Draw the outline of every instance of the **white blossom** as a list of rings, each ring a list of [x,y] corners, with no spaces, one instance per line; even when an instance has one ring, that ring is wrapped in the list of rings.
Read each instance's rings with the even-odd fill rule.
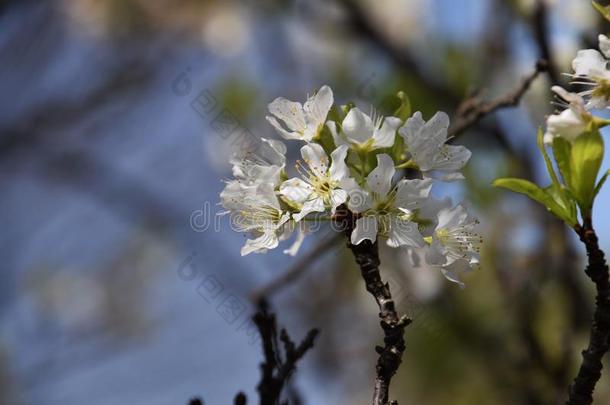
[[[267,182],[275,186],[279,184],[280,180],[281,174],[285,167],[286,157],[286,147],[283,142],[276,140],[262,138],[260,142],[255,150],[236,155],[229,161],[233,166],[232,170],[233,176],[248,185],[263,183]]]
[[[438,220],[433,233],[428,239],[430,246],[427,252],[426,257],[428,263],[442,266],[444,268],[453,265],[457,262],[466,262],[470,267],[479,263],[479,257],[480,245],[482,242],[481,236],[474,230],[479,221],[468,214],[464,206],[458,205],[452,208],[442,208],[438,213]],[[458,266],[464,263],[457,263]]]
[[[395,173],[394,162],[388,154],[379,154],[377,167],[366,178],[366,189],[360,188],[353,179],[344,181],[343,186],[349,190],[350,199],[347,206],[354,212],[361,214],[351,235],[351,242],[356,245],[367,239],[375,243],[378,234],[386,238],[388,246],[394,247],[405,246],[421,247],[425,244],[417,223],[413,221],[417,211],[428,197],[432,184],[431,180],[411,180],[403,179],[398,182],[396,186],[392,188],[392,179]]]
[[[317,144],[307,144],[301,148],[302,162],[298,162],[297,166],[302,178],[294,178],[284,181],[280,187],[280,194],[299,206],[299,212],[292,215],[297,222],[311,212],[323,212],[329,207],[333,214],[337,207],[347,201],[347,192],[339,187],[342,180],[348,176],[349,172],[345,160],[348,149],[345,145],[337,147],[330,155],[331,162],[330,166],[328,156],[322,147]]]
[[[571,142],[575,140],[580,135],[585,132],[592,118],[591,114],[586,110],[584,101],[580,95],[568,92],[564,89],[558,86],[553,86],[552,91],[556,93],[559,97],[567,103],[567,108],[560,112],[547,117],[546,124],[546,131],[544,135],[544,142],[548,144],[552,143],[553,139],[557,137],[561,137]]]
[[[442,173],[439,179],[448,181],[453,180],[464,179],[459,170],[470,160],[471,152],[463,146],[446,145],[448,135],[449,117],[444,112],[437,112],[428,122],[424,121],[420,112],[416,112],[405,124],[399,131],[400,135],[404,138],[407,150],[410,155],[410,160],[415,163],[426,177],[433,177],[434,171]]]
[[[341,125],[341,131],[338,131],[336,123],[332,121],[327,122],[327,126],[331,132],[336,145],[349,145],[354,149],[361,151],[370,151],[381,148],[387,148],[394,145],[396,131],[402,122],[399,118],[389,116],[385,117],[372,113],[372,118],[357,108],[352,108],[347,114]]]
[[[278,246],[279,241],[285,234],[284,226],[290,218],[290,214],[282,210],[273,186],[269,183],[263,183],[252,185],[246,185],[237,181],[229,181],[220,195],[222,206],[232,214],[232,223],[237,231],[250,233],[255,239],[248,239],[241,250],[242,256],[251,253],[263,253]]]
[[[474,227],[477,223],[476,219],[466,216],[472,226],[464,224],[467,229],[462,229],[464,235],[460,234],[460,229],[451,224],[450,218],[457,219],[460,215],[464,215],[465,211],[462,206],[452,207],[452,202],[450,198],[438,199],[430,197],[419,211],[418,216],[420,223],[420,230],[427,244],[423,247],[417,248],[408,248],[408,257],[413,267],[423,267],[440,271],[447,279],[464,287],[463,283],[460,279],[461,274],[472,270],[478,261],[478,251],[481,238],[474,231]],[[451,234],[455,234],[458,239],[463,239],[467,237],[472,237],[471,247],[472,252],[468,252],[467,257],[463,257],[463,253],[458,253],[454,248],[458,244],[449,240]]]
[[[608,58],[610,55],[610,41],[605,35],[599,35],[599,47],[602,53],[593,49],[579,50],[576,57],[572,62],[572,67],[574,71],[574,83],[586,86],[587,90],[581,92],[578,94],[587,100],[586,107],[595,109],[610,107],[610,72],[607,68]]]
[[[326,120],[329,111],[333,103],[333,93],[329,86],[322,86],[318,92],[307,100],[303,105],[298,102],[291,101],[281,97],[276,99],[268,105],[269,110],[272,115],[265,117],[283,138],[291,140],[295,139],[309,142],[318,138]]]

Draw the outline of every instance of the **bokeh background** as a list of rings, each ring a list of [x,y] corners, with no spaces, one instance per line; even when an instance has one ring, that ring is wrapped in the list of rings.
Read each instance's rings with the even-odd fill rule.
[[[270,298],[280,320],[298,338],[314,326],[322,329],[321,339],[301,364],[288,391],[295,404],[368,404],[375,358],[372,346],[380,341],[375,305],[364,289],[344,243],[323,230],[308,239],[297,258],[286,257],[279,249],[266,255],[239,257],[243,236],[231,231],[225,219],[215,221],[219,193],[230,174],[228,158],[249,137],[278,137],[264,119],[267,104],[278,95],[301,101],[323,83],[332,86],[337,102],[354,101],[366,110],[373,104],[383,111],[397,91],[404,90],[426,118],[441,108],[453,117],[462,100],[477,89],[487,100],[515,89],[540,56],[550,59],[551,73],[538,77],[518,108],[504,109],[467,130],[457,141],[473,150],[466,183],[437,188],[435,194],[467,199],[480,218],[485,241],[481,268],[465,277],[465,290],[448,282],[433,269],[411,267],[403,252],[382,248],[383,276],[390,281],[401,310],[416,319],[408,329],[404,363],[392,386],[393,396],[405,404],[561,404],[586,342],[594,292],[583,271],[583,249],[568,229],[527,199],[489,187],[492,179],[509,174],[547,182],[535,144],[536,128],[553,109],[549,86],[562,81],[578,48],[596,46],[596,35],[610,30],[586,0],[375,0],[350,1],[58,0],[0,1],[0,267],[0,404],[184,404],[193,396],[202,396],[210,404],[230,403],[240,389],[254,401],[261,351],[250,321],[252,293],[288,271],[301,275],[275,291]],[[603,249],[610,249],[610,186],[598,198],[595,221]],[[607,370],[596,392],[599,404],[610,403],[610,375]]]

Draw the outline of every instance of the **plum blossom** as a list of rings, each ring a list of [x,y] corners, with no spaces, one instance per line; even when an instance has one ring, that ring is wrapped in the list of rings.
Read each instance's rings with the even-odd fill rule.
[[[281,184],[279,192],[291,202],[296,203],[299,208],[299,212],[292,215],[295,220],[299,221],[309,213],[325,211],[328,206],[333,214],[337,207],[347,201],[347,192],[339,187],[341,181],[348,176],[349,172],[345,160],[348,149],[345,145],[336,148],[330,155],[331,163],[329,167],[329,157],[319,144],[309,144],[301,147],[302,162],[298,162],[297,166],[302,178],[293,178],[285,181]]]
[[[373,111],[372,118],[357,108],[352,108],[347,114],[341,125],[341,132],[338,131],[336,123],[332,121],[327,122],[327,126],[331,132],[336,145],[349,145],[354,149],[360,151],[371,151],[377,149],[390,147],[394,144],[396,132],[402,121],[398,118],[389,116],[385,117],[378,115]]]
[[[256,150],[235,155],[230,161],[233,166],[232,170],[233,176],[246,184],[250,185],[268,182],[274,185],[279,185],[281,174],[285,167],[286,157],[286,147],[283,142],[276,140],[262,138]]]
[[[276,247],[284,234],[284,226],[290,218],[290,214],[282,210],[273,186],[269,183],[263,183],[252,185],[246,185],[236,181],[229,181],[220,195],[222,205],[227,211],[223,213],[233,213],[232,222],[237,231],[250,233],[255,238],[247,240],[241,251],[242,256],[253,252],[260,253]]]
[[[586,104],[587,108],[599,109],[610,107],[610,72],[607,68],[608,60],[610,56],[610,40],[604,35],[599,35],[599,47],[602,52],[592,49],[579,50],[576,57],[572,62],[574,83],[586,86],[587,90],[580,92],[579,95],[586,99]]]
[[[425,177],[433,177],[434,172],[442,173],[438,179],[447,181],[463,179],[463,175],[459,171],[470,160],[471,152],[463,146],[446,145],[448,135],[449,117],[443,112],[437,112],[428,122],[424,121],[420,112],[416,112],[412,117],[408,119],[403,127],[398,130],[405,141],[407,151],[410,155],[410,161],[415,164]]]
[[[455,207],[449,198],[438,200],[430,195],[434,180],[450,181],[463,178],[460,171],[472,155],[466,147],[447,144],[449,120],[446,114],[439,112],[426,122],[418,111],[402,125],[402,120],[392,116],[384,117],[374,112],[366,114],[357,108],[351,108],[339,122],[328,115],[334,101],[332,90],[324,86],[303,104],[282,98],[275,99],[269,106],[270,115],[266,118],[284,139],[307,142],[300,145],[301,160],[296,161],[298,176],[287,178],[287,145],[278,140],[262,139],[256,150],[239,154],[231,159],[233,180],[228,181],[220,196],[222,205],[231,216],[235,230],[249,234],[240,254],[264,253],[279,246],[280,242],[295,238],[283,252],[292,256],[297,253],[306,236],[319,226],[318,220],[344,224],[346,218],[354,219],[355,223],[350,235],[350,243],[357,245],[367,240],[375,242],[381,237],[391,248],[403,248],[412,256],[436,268],[450,280],[461,284],[459,274],[477,265],[480,238],[473,229],[476,222],[461,205]],[[586,111],[579,95],[568,95],[564,97],[584,121]],[[397,179],[397,168],[414,168],[415,178]],[[558,124],[550,117],[548,130],[555,135],[563,131],[561,115]],[[332,136],[321,135],[325,125]],[[405,142],[397,142],[397,132]]]
[[[430,247],[426,255],[427,263],[440,265],[444,267],[450,266],[457,262],[462,262],[471,266],[475,265],[479,263],[479,254],[482,237],[474,230],[479,221],[469,215],[464,206],[460,205],[450,208],[442,208],[438,214],[438,221],[432,235],[428,240]]]
[[[318,92],[311,97],[303,104],[280,97],[271,102],[268,107],[272,115],[266,117],[269,122],[283,138],[290,140],[301,140],[309,142],[318,138],[323,128],[327,118],[328,113],[333,103],[333,94],[331,88],[325,85],[320,88]]]
[[[407,246],[418,247],[424,246],[425,242],[418,228],[418,224],[413,221],[419,208],[428,197],[432,184],[432,180],[412,180],[402,179],[392,188],[392,180],[395,173],[394,162],[388,154],[379,154],[377,156],[378,166],[366,177],[366,189],[360,188],[353,179],[344,182],[344,188],[349,189],[350,199],[348,206],[352,211],[361,214],[351,235],[351,243],[359,244],[366,239],[375,242],[378,234],[387,238],[387,245],[391,247]]]
[[[548,144],[552,143],[553,139],[557,137],[561,137],[571,142],[575,140],[580,135],[585,132],[592,118],[591,114],[586,110],[584,101],[580,95],[568,92],[564,89],[558,86],[553,86],[552,91],[556,93],[567,104],[567,108],[560,112],[549,116],[546,121],[547,127],[544,136],[544,142]]]

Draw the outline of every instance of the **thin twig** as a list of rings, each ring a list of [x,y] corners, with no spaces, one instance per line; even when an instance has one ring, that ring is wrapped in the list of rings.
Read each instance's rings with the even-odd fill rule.
[[[380,324],[384,334],[384,345],[374,347],[379,356],[377,362],[372,405],[399,404],[395,401],[389,402],[389,389],[391,381],[402,361],[402,355],[405,349],[404,330],[412,321],[406,316],[399,316],[395,308],[395,304],[388,284],[382,281],[379,269],[379,258],[377,242],[373,243],[366,240],[357,245],[353,245],[350,241],[351,235],[354,227],[355,219],[349,211],[343,209],[344,215],[340,220],[345,227],[345,235],[348,241],[347,246],[352,252],[359,267],[367,290],[374,298],[379,308]]]
[[[242,392],[239,392],[234,399],[234,405],[246,405],[247,403],[247,399],[246,395]]]
[[[547,69],[549,64],[544,60],[539,60],[536,64],[534,71],[522,80],[521,84],[516,88],[507,94],[487,102],[480,101],[477,93],[463,101],[458,108],[458,117],[450,131],[450,136],[456,136],[479,121],[484,117],[502,108],[517,106],[523,97],[539,74]]]
[[[261,364],[261,378],[257,388],[260,399],[259,405],[279,405],[283,389],[293,373],[299,360],[312,348],[319,333],[319,329],[311,329],[301,343],[297,346],[290,337],[285,329],[280,330],[278,340],[278,332],[275,314],[270,312],[266,300],[262,299],[258,302],[259,310],[252,318],[260,333],[264,356],[264,360]],[[242,392],[238,392],[233,401],[233,405],[247,405],[247,396]],[[203,401],[199,398],[190,399],[189,405],[203,405]],[[288,401],[281,405],[287,405]],[[279,346],[282,341],[282,347]]]
[[[586,247],[588,259],[588,263],[585,273],[595,284],[597,292],[596,299],[596,306],[592,323],[588,348],[582,352],[582,362],[577,376],[570,390],[568,405],[590,405],[593,401],[593,392],[597,383],[601,377],[603,366],[602,361],[603,357],[610,349],[610,282],[609,269],[606,263],[603,251],[599,248],[598,239],[590,219],[585,219],[583,226],[577,225],[575,230]]]
[[[267,302],[262,299],[259,304],[259,311],[254,315],[253,320],[261,335],[265,360],[261,364],[261,380],[257,387],[259,393],[261,405],[278,405],[283,387],[296,368],[297,363],[314,344],[319,331],[315,329],[310,330],[298,346],[293,342],[285,329],[281,329],[279,336],[283,346],[283,355],[278,340],[277,325],[275,315],[269,312]]]
[[[546,60],[548,64],[547,73],[553,85],[557,85],[561,83],[559,71],[557,67],[550,42],[549,17],[547,1],[543,0],[537,0],[534,11],[532,21],[532,26],[535,39],[539,52],[540,58]]]

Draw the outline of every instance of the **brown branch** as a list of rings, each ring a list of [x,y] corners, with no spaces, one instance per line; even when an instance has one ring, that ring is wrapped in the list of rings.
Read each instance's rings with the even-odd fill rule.
[[[379,308],[380,324],[384,334],[384,346],[376,346],[375,350],[379,355],[376,367],[376,375],[374,383],[373,405],[384,405],[388,404],[397,405],[396,401],[389,402],[389,389],[391,381],[402,361],[402,355],[405,349],[404,330],[412,321],[406,316],[399,316],[395,308],[395,304],[388,284],[382,281],[379,269],[379,258],[377,242],[373,243],[366,240],[357,245],[353,245],[350,241],[355,222],[354,216],[344,208],[339,215],[338,220],[345,226],[345,235],[348,241],[347,246],[351,250],[358,265],[367,290],[374,298]]]
[[[330,237],[322,239],[297,262],[281,275],[251,293],[251,302],[258,303],[263,297],[270,297],[284,287],[297,280],[314,262],[318,260],[336,244],[342,236],[340,233],[333,233]]]
[[[461,133],[479,121],[486,116],[502,108],[513,107],[517,106],[534,81],[540,73],[546,71],[548,65],[545,60],[539,60],[536,64],[534,71],[522,80],[521,84],[516,88],[507,94],[487,102],[480,101],[477,93],[462,102],[457,111],[458,117],[450,131],[450,136],[455,136]]]
[[[281,392],[295,370],[298,362],[314,345],[316,337],[319,333],[319,329],[311,329],[301,343],[297,346],[290,337],[285,329],[280,329],[279,338],[275,314],[270,312],[266,300],[262,299],[258,302],[259,310],[252,318],[261,336],[264,358],[260,366],[261,370],[261,379],[257,387],[260,399],[260,405],[280,405]],[[247,405],[247,397],[243,392],[239,392],[234,399],[234,405]],[[203,405],[202,399],[193,398],[188,405]],[[280,347],[280,340],[283,346]]]
[[[246,405],[247,403],[247,399],[246,395],[242,392],[239,392],[234,399],[234,405]]]
[[[257,387],[259,393],[261,405],[275,405],[279,404],[282,389],[296,368],[296,364],[313,345],[319,332],[317,329],[310,330],[302,342],[297,347],[284,328],[280,330],[280,340],[283,345],[283,356],[278,340],[277,325],[275,315],[269,312],[267,301],[261,300],[259,304],[259,311],[254,315],[253,320],[261,335],[265,360],[261,365],[261,380]]]
[[[590,219],[585,219],[582,226],[578,225],[574,228],[581,240],[585,245],[588,258],[588,264],[584,272],[595,284],[597,292],[596,299],[596,306],[592,323],[588,348],[582,352],[582,362],[577,376],[570,390],[568,405],[587,405],[593,403],[593,392],[597,383],[601,377],[603,366],[602,361],[604,356],[610,349],[610,279],[608,266],[606,263],[603,251],[599,248],[598,239]]]
[[[549,19],[548,6],[546,0],[537,0],[532,19],[532,27],[534,36],[539,52],[540,58],[546,60],[548,64],[547,73],[553,85],[557,85],[561,83],[559,71],[556,65],[550,42],[549,33]]]

